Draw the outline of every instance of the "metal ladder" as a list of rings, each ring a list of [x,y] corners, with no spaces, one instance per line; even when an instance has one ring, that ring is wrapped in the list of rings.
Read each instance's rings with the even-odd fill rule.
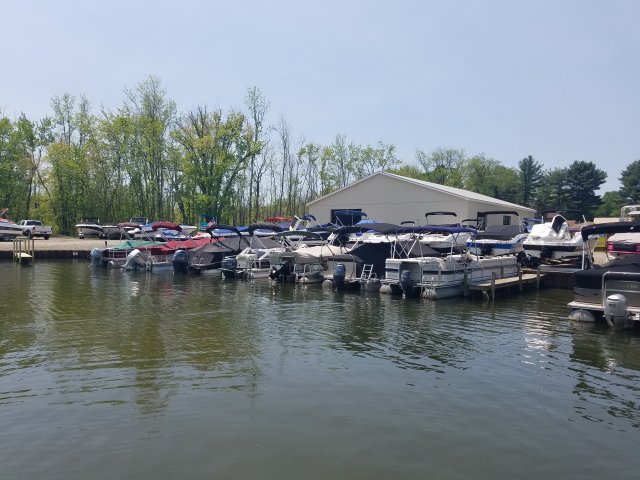
[[[372,277],[373,264],[364,264],[362,270],[360,279],[363,280],[368,280]]]

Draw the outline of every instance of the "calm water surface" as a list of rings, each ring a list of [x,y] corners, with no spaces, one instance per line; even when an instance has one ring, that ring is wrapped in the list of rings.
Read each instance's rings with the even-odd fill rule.
[[[178,478],[291,479],[533,478],[640,479],[640,334],[610,332],[605,328],[572,325],[566,320],[569,291],[545,290],[490,302],[468,298],[434,302],[366,294],[338,294],[314,288],[227,281],[217,278],[93,269],[85,262],[39,262],[28,268],[0,262],[0,477],[4,479],[174,479]]]

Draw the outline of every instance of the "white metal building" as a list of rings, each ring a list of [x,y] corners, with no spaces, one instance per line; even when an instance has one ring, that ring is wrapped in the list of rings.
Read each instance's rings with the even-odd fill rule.
[[[466,190],[401,176],[385,172],[377,172],[352,184],[308,203],[309,213],[313,214],[319,223],[335,222],[335,212],[346,209],[364,211],[369,219],[396,224],[406,221],[412,221],[418,224],[425,225],[425,212],[436,211],[452,211],[456,213],[458,222],[467,219],[475,219],[479,211],[517,211],[522,218],[533,217],[535,213],[533,209]],[[453,223],[454,219],[450,217],[429,217],[429,224]],[[502,219],[490,221],[489,224],[502,222]]]

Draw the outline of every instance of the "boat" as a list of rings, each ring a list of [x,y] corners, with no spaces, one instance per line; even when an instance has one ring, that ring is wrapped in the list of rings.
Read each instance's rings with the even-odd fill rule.
[[[463,295],[468,284],[516,276],[519,270],[517,257],[504,255],[493,257],[483,257],[464,253],[447,255],[400,259],[395,258],[387,259],[385,263],[385,277],[382,282],[381,293],[401,293],[405,296],[422,297],[432,299],[444,298]]]
[[[159,242],[154,241],[129,239],[124,241],[121,243],[108,247],[95,247],[91,250],[89,255],[92,265],[106,267],[113,266],[122,267],[126,261],[129,253],[136,249],[143,247],[154,246],[159,245]]]
[[[129,252],[122,267],[125,270],[137,270],[160,271],[173,270],[173,265],[172,261],[175,253],[180,250],[188,250],[196,248],[212,240],[205,238],[197,239],[191,238],[186,240],[172,240],[164,242],[155,242],[151,245],[139,247]]]
[[[377,223],[364,226],[343,227],[335,233],[345,238],[350,238],[351,234],[357,232],[361,234],[347,252],[327,257],[328,271],[323,282],[323,288],[328,289],[344,290],[363,289],[367,291],[376,291],[380,289],[381,281],[385,275],[385,263],[388,258],[406,258],[430,255],[440,255],[436,251],[424,245],[417,234],[410,238],[409,232],[414,233],[421,228],[414,225],[410,226]]]
[[[326,243],[321,233],[302,231],[285,231],[277,234],[274,238],[289,242],[294,238],[295,244],[288,243],[281,251],[270,251],[269,258],[271,269],[269,276],[270,280],[309,284],[322,282],[328,272],[328,257],[345,253],[350,249],[342,245],[342,238],[334,238],[331,243]],[[318,242],[319,244],[308,246],[310,242]]]
[[[225,257],[232,255],[236,255],[251,244],[247,236],[243,234],[238,228],[232,226],[218,225],[216,230],[229,232],[223,236],[212,236],[200,239],[201,244],[195,248],[187,250],[185,249],[177,250],[172,257],[173,272],[180,273],[192,272],[197,273],[219,274],[221,270]]]
[[[582,227],[588,225],[582,213],[574,210],[548,210],[541,213],[542,222],[533,225],[529,234],[523,242],[523,246],[525,258],[524,262],[526,266],[534,268],[541,264],[564,262],[578,263],[583,259],[585,250],[593,246],[595,239],[590,239],[591,245],[585,244],[580,233]],[[581,219],[579,224],[570,227],[569,222],[564,215],[575,214]]]
[[[574,272],[574,295],[573,300],[568,305],[571,310],[569,316],[571,320],[582,322],[593,322],[604,319],[609,326],[617,330],[636,326],[640,326],[640,256],[633,256],[617,257],[600,266],[594,265],[592,261],[584,263],[591,267]],[[617,222],[587,226],[582,229],[581,234],[584,242],[597,235],[640,233],[640,222]],[[592,251],[587,253],[592,256]]]
[[[83,217],[75,226],[78,232],[78,236],[81,240],[88,236],[96,236],[102,238],[103,234],[103,229],[100,223],[99,218],[95,217]]]
[[[5,208],[0,211],[0,241],[9,241],[13,239],[22,234],[24,228],[22,227],[8,218],[7,215],[8,210],[9,209]]]
[[[270,256],[271,252],[284,251],[285,248],[282,243],[272,238],[275,234],[282,231],[282,227],[274,224],[252,224],[247,227],[246,234],[248,237],[248,246],[236,255],[228,255],[223,258],[220,268],[225,278],[247,278],[252,279],[263,278],[267,278],[270,272]]]
[[[640,233],[630,232],[624,233],[616,233],[610,236],[606,242],[606,249],[608,258],[612,259],[616,257],[634,255],[640,254]],[[640,221],[640,205],[628,205],[621,208],[620,219],[621,222],[629,221],[634,222]]]
[[[478,213],[477,218],[478,231],[472,238],[467,241],[467,246],[468,252],[477,255],[486,256],[515,255],[523,251],[523,241],[529,235],[517,211],[487,211]],[[495,217],[500,217],[499,223],[495,223]]]

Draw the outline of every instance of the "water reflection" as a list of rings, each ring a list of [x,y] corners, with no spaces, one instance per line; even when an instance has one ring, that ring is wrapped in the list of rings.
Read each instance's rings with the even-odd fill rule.
[[[39,262],[31,269],[0,263],[0,276],[7,306],[0,322],[0,402],[13,409],[33,405],[133,408],[143,418],[159,418],[189,402],[220,402],[228,395],[238,394],[256,406],[268,402],[287,405],[303,390],[320,386],[313,399],[321,406],[336,395],[350,397],[354,383],[381,396],[402,386],[420,386],[403,400],[428,399],[430,392],[439,388],[444,403],[488,413],[508,398],[510,407],[526,420],[537,405],[558,412],[570,411],[583,421],[621,430],[639,425],[640,336],[632,332],[611,332],[605,328],[572,326],[567,320],[568,291],[534,291],[490,302],[475,298],[429,301],[371,294],[323,292],[320,288],[255,282],[228,281],[218,278],[94,269],[80,262]],[[442,415],[451,415],[443,405]],[[334,384],[346,386],[332,391]]]

